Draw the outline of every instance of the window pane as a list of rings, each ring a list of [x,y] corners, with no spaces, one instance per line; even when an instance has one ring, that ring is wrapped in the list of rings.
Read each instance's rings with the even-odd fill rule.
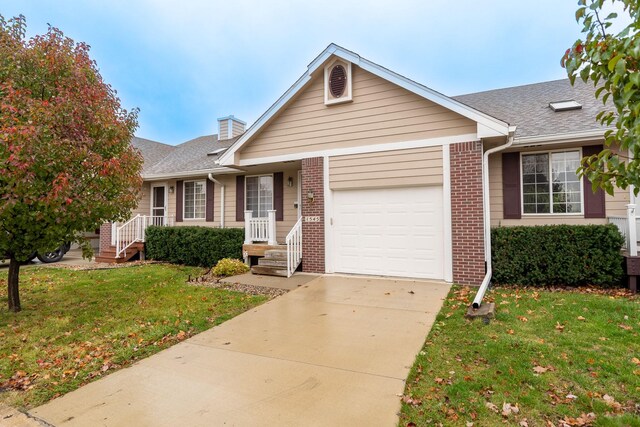
[[[549,154],[528,154],[522,156],[523,203],[523,213],[545,213],[550,211],[549,202]]]
[[[266,217],[268,210],[273,209],[273,180],[272,176],[269,175],[263,176],[246,177],[246,209],[253,211],[253,217]]]
[[[580,181],[576,174],[576,170],[579,165],[580,159],[580,155],[579,150],[559,153],[552,153],[551,158],[553,181],[552,189],[553,195],[553,213],[581,213],[580,194]]]
[[[204,181],[192,181],[184,183],[184,219],[204,219],[205,215],[206,195],[206,187]]]

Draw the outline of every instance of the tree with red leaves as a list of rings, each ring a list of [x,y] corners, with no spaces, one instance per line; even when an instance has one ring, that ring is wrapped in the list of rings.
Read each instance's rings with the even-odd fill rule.
[[[136,205],[141,181],[142,158],[130,143],[137,125],[137,109],[129,112],[122,108],[114,90],[104,82],[95,63],[89,56],[89,45],[76,43],[57,29],[50,27],[46,33],[27,39],[25,18],[21,16],[6,21],[0,14],[0,255],[9,259],[8,289],[8,310],[20,311],[19,284],[19,267],[36,251],[42,253],[53,251],[64,242],[73,241],[81,244],[85,257],[91,254],[90,244],[83,237],[83,231],[97,229],[103,222],[124,220]]]

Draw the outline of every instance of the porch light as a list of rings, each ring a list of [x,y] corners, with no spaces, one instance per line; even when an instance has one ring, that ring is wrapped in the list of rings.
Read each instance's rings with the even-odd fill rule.
[[[290,175],[288,178],[288,186],[291,187],[293,186],[293,179]]]
[[[307,199],[308,199],[310,203],[313,203],[314,199],[314,195],[313,191],[309,191],[307,195]]]
[[[174,186],[169,186],[168,191],[169,194],[173,194],[175,189]]]

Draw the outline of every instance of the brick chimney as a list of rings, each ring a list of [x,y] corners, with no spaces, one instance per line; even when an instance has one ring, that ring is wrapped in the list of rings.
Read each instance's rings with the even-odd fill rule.
[[[218,118],[218,140],[225,140],[237,137],[245,132],[246,123],[236,118],[232,114],[226,117]]]

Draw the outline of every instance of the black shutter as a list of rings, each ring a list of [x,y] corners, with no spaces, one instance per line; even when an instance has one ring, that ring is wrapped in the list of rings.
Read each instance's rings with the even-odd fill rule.
[[[520,153],[516,152],[512,153],[502,153],[502,160],[503,197],[503,219],[521,219],[521,196],[520,192],[521,188],[520,177]]]
[[[240,222],[244,222],[244,210],[245,204],[244,206],[245,198],[245,176],[237,176],[236,179],[236,221]]]
[[[206,184],[206,196],[205,217],[205,221],[210,222],[214,221],[214,184],[211,180],[207,179]]]
[[[276,211],[276,221],[283,221],[284,217],[284,213],[283,211],[284,207],[283,194],[284,187],[283,172],[274,173],[273,179],[274,191],[274,208]]]
[[[600,187],[594,192],[592,189],[592,185],[586,176],[583,177],[584,199],[584,218],[606,218],[605,197],[605,193]],[[587,146],[583,147],[583,156],[588,157],[592,155],[600,153],[603,149],[603,145],[597,145],[595,146]]]
[[[183,182],[184,181],[180,180],[176,182],[176,222],[182,222],[183,220]]]

